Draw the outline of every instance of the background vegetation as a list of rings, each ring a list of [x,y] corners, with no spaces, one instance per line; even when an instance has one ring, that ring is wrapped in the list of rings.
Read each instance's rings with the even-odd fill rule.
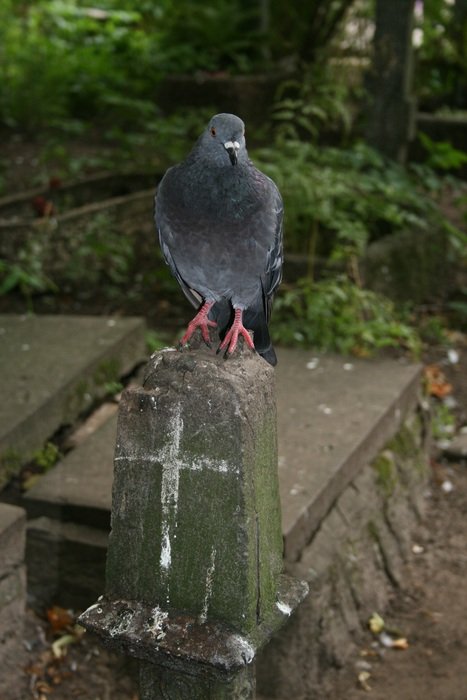
[[[276,180],[284,196],[286,211],[286,280],[277,300],[273,326],[277,340],[364,354],[392,345],[414,352],[419,346],[414,323],[425,329],[427,312],[436,315],[439,337],[450,324],[467,330],[467,305],[465,212],[467,199],[462,178],[467,159],[463,149],[419,133],[419,157],[405,166],[391,162],[364,143],[362,126],[365,114],[364,72],[371,59],[371,33],[374,4],[371,0],[301,0],[297,2],[231,0],[197,3],[190,0],[125,1],[100,0],[91,7],[82,0],[39,0],[35,2],[4,0],[0,7],[0,126],[3,142],[12,145],[0,162],[0,193],[7,194],[19,187],[12,166],[27,145],[36,154],[27,185],[34,186],[86,176],[97,171],[162,173],[167,165],[183,157],[218,104],[210,95],[200,107],[187,107],[181,98],[168,105],[160,92],[171,76],[224,80],[264,74],[276,80],[272,104],[266,104],[248,129],[250,153],[256,164]],[[45,226],[22,244],[15,259],[0,259],[0,292],[4,306],[24,303],[27,308],[63,308],[63,298],[102,300],[102,309],[144,310],[153,298],[176,304],[180,294],[161,261],[152,232],[136,244],[104,215],[76,233],[73,255],[64,255],[59,276],[49,266],[51,254],[57,257],[53,227]],[[418,49],[415,88],[422,108],[446,112],[466,110],[466,14],[446,0],[427,0],[417,4]],[[424,244],[435,230],[446,256],[440,265],[451,265],[453,282],[426,299],[415,299],[387,290],[393,301],[366,286],[364,270],[371,249],[382,242],[393,241],[409,230]],[[154,324],[166,324],[170,311],[160,302]]]

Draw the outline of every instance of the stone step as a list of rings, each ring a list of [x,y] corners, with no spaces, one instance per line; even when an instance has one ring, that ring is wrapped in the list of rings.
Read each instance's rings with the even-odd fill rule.
[[[21,656],[23,641],[23,628],[26,599],[26,570],[24,562],[25,537],[26,533],[26,515],[23,509],[8,504],[0,503],[0,667],[2,671],[0,675],[0,697],[7,697],[8,689],[5,678],[11,679],[18,670],[18,660]]]
[[[286,558],[295,561],[330,508],[361,468],[375,457],[388,440],[396,434],[409,411],[413,409],[418,399],[420,380],[420,366],[388,359],[347,361],[341,357],[327,355],[315,358],[307,351],[280,348],[276,377],[279,453],[279,473]],[[110,524],[111,492],[113,473],[113,455],[116,430],[115,415],[27,491],[24,501],[31,517],[43,516],[108,529]]]
[[[0,381],[4,398],[0,406],[0,487],[52,435],[63,425],[73,423],[77,417],[91,407],[96,398],[105,394],[107,384],[129,373],[145,357],[145,321],[140,318],[118,318],[79,316],[34,316],[0,315]]]

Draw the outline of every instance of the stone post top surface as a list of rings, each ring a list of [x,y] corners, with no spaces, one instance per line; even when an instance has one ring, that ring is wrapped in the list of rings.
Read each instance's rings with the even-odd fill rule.
[[[153,353],[147,364],[142,385],[147,391],[167,384],[176,389],[176,375],[186,378],[186,374],[191,375],[195,383],[199,380],[206,381],[210,378],[217,381],[228,382],[240,386],[252,381],[272,383],[274,375],[274,368],[258,355],[247,348],[242,348],[232,356],[226,357],[203,345],[180,351],[174,348],[169,348]]]

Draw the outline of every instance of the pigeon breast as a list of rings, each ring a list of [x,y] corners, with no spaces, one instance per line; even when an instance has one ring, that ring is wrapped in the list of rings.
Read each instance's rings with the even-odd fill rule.
[[[156,220],[164,253],[180,281],[206,298],[218,301],[222,298],[229,298],[234,305],[247,309],[262,294],[261,281],[271,263],[271,256],[277,245],[282,207],[280,196],[274,183],[247,161],[232,167],[216,167],[200,158],[189,158],[184,162],[168,170],[159,187],[156,203]]]

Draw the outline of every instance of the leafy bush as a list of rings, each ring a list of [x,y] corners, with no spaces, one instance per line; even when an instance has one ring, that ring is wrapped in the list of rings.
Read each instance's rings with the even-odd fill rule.
[[[402,321],[392,302],[378,294],[361,288],[344,276],[313,282],[307,278],[300,279],[295,287],[284,290],[277,299],[275,305],[273,322],[271,326],[273,337],[278,343],[307,347],[312,346],[318,349],[362,356],[368,356],[383,348],[405,348],[413,354],[418,354],[420,345],[416,332],[408,325]]]
[[[87,118],[104,115],[107,119],[118,118],[126,124],[140,121],[154,113],[154,107],[148,100],[148,88],[153,66],[150,35],[142,28],[140,13],[109,9],[103,11],[81,8],[76,1],[48,0],[19,7],[11,0],[5,0],[0,10],[0,100],[2,104],[1,120],[8,125],[31,129],[53,125],[67,117]]]
[[[333,259],[347,259],[350,255],[362,256],[368,242],[410,226],[426,229],[434,217],[438,216],[436,204],[428,197],[427,189],[418,175],[409,173],[395,163],[388,162],[374,150],[363,144],[358,144],[349,149],[319,148],[311,143],[292,139],[277,142],[274,148],[259,149],[254,154],[254,161],[277,182],[285,201],[287,244],[289,250],[306,254],[314,250]]]
[[[423,14],[419,17],[418,24],[423,33],[423,40],[418,50],[415,84],[419,103],[424,110],[432,110],[444,106],[463,109],[467,108],[467,12],[465,3],[459,2],[454,3],[443,0],[423,0]]]

